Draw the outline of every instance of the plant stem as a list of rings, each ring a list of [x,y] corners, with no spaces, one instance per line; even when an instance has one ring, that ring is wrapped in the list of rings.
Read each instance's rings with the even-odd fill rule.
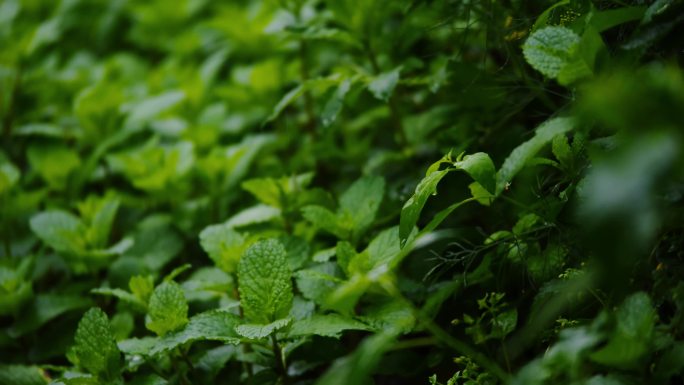
[[[253,376],[253,369],[251,364],[242,360],[242,365],[243,369],[247,374],[247,375],[249,381],[250,383]],[[237,284],[238,284],[237,274],[232,274],[233,286],[233,294],[236,299],[240,302],[240,297],[238,288]],[[245,355],[251,352],[251,345],[246,343],[241,344],[243,352]],[[239,315],[241,319],[244,318],[244,313],[241,305],[238,307],[239,311]]]
[[[421,338],[417,338],[408,340],[398,341],[390,350],[394,351],[396,350],[411,349],[416,347],[431,346],[435,345],[439,342],[433,337],[423,337]]]
[[[271,338],[274,356],[276,361],[276,368],[281,376],[282,382],[285,385],[289,384],[289,378],[287,372],[287,366],[285,362],[284,357],[282,353],[282,350],[277,340],[275,332],[271,334]]]

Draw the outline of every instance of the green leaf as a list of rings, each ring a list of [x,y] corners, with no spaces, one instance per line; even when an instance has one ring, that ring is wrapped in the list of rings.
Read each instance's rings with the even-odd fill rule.
[[[141,338],[131,338],[123,340],[118,342],[117,345],[120,351],[128,355],[151,355],[151,350],[157,345],[160,338],[158,337],[145,337]]]
[[[60,210],[52,210],[37,214],[31,218],[30,223],[31,230],[44,242],[58,252],[71,253],[79,255],[85,253],[86,245],[83,236],[87,230],[85,226],[79,218],[68,212]]]
[[[318,228],[332,234],[341,239],[346,239],[349,237],[349,233],[347,229],[342,227],[336,214],[324,207],[316,205],[310,205],[302,208],[302,216],[308,221]]]
[[[575,125],[574,119],[566,117],[559,117],[548,120],[540,125],[536,130],[534,137],[515,148],[506,159],[497,174],[496,196],[500,195],[515,176],[545,145],[558,135],[566,133],[573,129]]]
[[[328,88],[339,83],[339,79],[332,75],[331,77],[323,78],[310,79],[294,88],[284,95],[274,108],[272,112],[263,123],[264,125],[274,120],[290,105],[306,92],[315,88]]]
[[[39,328],[48,322],[65,313],[90,306],[92,302],[87,298],[81,296],[62,294],[39,294],[36,295],[21,319],[8,329],[8,334],[16,338]]]
[[[421,212],[428,198],[432,195],[436,194],[436,187],[439,182],[448,172],[448,170],[443,170],[439,171],[433,171],[420,181],[415,190],[414,194],[404,205],[401,211],[399,233],[401,246],[403,247],[414,228],[419,218]]]
[[[384,230],[377,235],[369,244],[366,251],[367,251],[371,268],[375,268],[382,265],[386,265],[393,269],[398,263],[397,258],[403,256],[400,246],[399,237],[399,228],[395,226]]]
[[[90,291],[91,293],[96,294],[116,297],[117,298],[132,305],[137,309],[146,310],[146,303],[136,296],[124,290],[117,288],[95,288]]]
[[[67,147],[59,145],[35,145],[28,148],[27,156],[31,166],[48,184],[51,188],[59,190],[64,189],[67,184],[69,176],[81,166],[81,160],[77,152]]]
[[[325,299],[324,307],[328,309],[334,310],[344,314],[352,314],[357,303],[373,282],[368,276],[367,274],[357,273],[350,277],[351,278],[334,289]]]
[[[215,309],[193,316],[184,328],[175,332],[169,333],[158,339],[150,351],[150,355],[155,355],[172,350],[178,347],[192,342],[208,340],[215,341],[220,341],[235,344],[239,344],[239,337],[235,332],[235,328],[239,321],[237,316],[221,309]]]
[[[592,354],[591,358],[600,364],[621,368],[631,368],[649,351],[652,341],[656,319],[656,314],[649,296],[643,292],[639,292],[628,297],[618,309],[616,315],[617,325],[607,345]]]
[[[100,308],[91,308],[84,315],[78,325],[75,336],[74,352],[78,360],[80,366],[92,374],[107,381],[114,380],[120,376],[121,362],[120,352],[117,346],[106,314]]]
[[[337,116],[342,109],[344,103],[344,99],[351,87],[352,81],[346,78],[339,86],[332,95],[325,105],[322,112],[321,117],[321,123],[326,127],[331,125],[335,120]]]
[[[568,28],[559,26],[550,26],[535,31],[527,40],[523,46],[523,53],[527,62],[534,68],[547,77],[556,79],[561,71],[571,59],[580,42],[580,36]]]
[[[401,66],[391,71],[383,73],[375,77],[368,85],[368,90],[378,99],[387,102],[391,96],[395,88],[399,81],[400,76]]]
[[[590,25],[599,32],[602,32],[619,25],[627,22],[640,20],[646,14],[647,7],[641,6],[629,6],[627,7],[622,7],[593,13],[589,20]]]
[[[496,197],[494,194],[486,190],[483,186],[476,182],[472,182],[468,187],[471,193],[472,197],[476,199],[479,203],[485,206],[489,206]]]
[[[311,317],[299,320],[293,323],[288,333],[288,337],[300,337],[312,335],[317,335],[327,337],[340,338],[343,331],[348,330],[370,330],[369,326],[361,322],[349,317],[345,317],[337,314],[316,314]]]
[[[176,256],[181,250],[184,244],[181,237],[170,225],[167,219],[163,217],[150,217],[141,223],[135,233],[133,246],[124,252],[124,256],[143,261],[145,266],[151,271],[158,271]]]
[[[9,162],[3,160],[0,154],[0,195],[1,195],[10,190],[19,180],[21,175],[19,170],[16,166]]]
[[[248,245],[244,237],[230,226],[225,224],[207,226],[199,235],[201,246],[219,268],[229,273],[235,272],[240,258]]]
[[[558,74],[557,79],[560,84],[565,86],[573,84],[582,79],[592,76],[594,73],[595,63],[598,55],[601,50],[605,49],[605,45],[599,32],[592,27],[586,27],[579,43],[572,56]]]
[[[340,197],[340,207],[338,213],[338,217],[345,228],[350,229],[354,238],[361,234],[373,223],[384,194],[385,183],[384,178],[368,176],[360,179],[353,183]]]
[[[261,204],[257,204],[257,205],[247,208],[239,212],[230,218],[225,224],[231,227],[236,228],[267,222],[271,221],[281,216],[281,210],[272,206]]]
[[[284,235],[277,238],[279,242],[283,245],[287,253],[287,258],[291,271],[294,271],[299,269],[309,261],[309,254],[310,250],[309,243],[304,239],[300,237],[288,235]]]
[[[111,196],[98,197],[94,196],[90,196],[84,201],[79,203],[78,207],[82,220],[87,224],[86,241],[89,246],[97,249],[101,249],[107,246],[113,222],[120,203],[119,199]]]
[[[472,178],[489,192],[493,194],[495,192],[496,180],[496,170],[493,162],[488,154],[480,152],[465,156],[463,159],[454,163],[454,167],[463,170],[471,176]]]
[[[277,320],[265,325],[261,324],[245,324],[239,325],[235,328],[235,332],[239,335],[246,338],[251,339],[261,339],[265,338],[269,336],[278,330],[287,327],[292,321],[291,317]]]
[[[554,155],[561,165],[566,169],[571,169],[574,159],[574,154],[569,144],[567,136],[563,134],[555,136],[552,142],[552,151]]]
[[[150,298],[148,306],[148,319],[146,319],[146,327],[150,330],[161,336],[178,329],[187,324],[188,305],[181,287],[173,281],[165,281],[156,287]]]
[[[270,206],[282,209],[287,208],[288,199],[291,194],[302,191],[311,181],[313,177],[313,173],[305,173],[294,176],[278,178],[258,178],[248,180],[242,183],[242,187],[251,193],[262,202]]]
[[[265,124],[274,120],[291,104],[302,95],[303,95],[307,88],[304,85],[300,84],[285,94],[276,105],[271,113],[264,122]]]
[[[191,269],[192,265],[188,263],[186,263],[175,268],[170,272],[164,276],[163,281],[172,281],[178,276],[184,272]]]
[[[287,317],[292,306],[293,296],[291,278],[291,271],[287,259],[286,249],[276,239],[269,239],[255,243],[247,249],[238,265],[238,273],[240,300],[246,318],[252,322],[267,324],[279,319]]]
[[[154,290],[154,280],[153,276],[149,275],[145,276],[137,275],[130,278],[129,283],[129,288],[132,294],[146,305]]]
[[[404,301],[393,300],[382,304],[371,307],[361,319],[372,327],[376,331],[389,331],[396,333],[406,334],[411,332],[414,328],[416,324],[416,318],[412,309]]]
[[[149,97],[132,105],[127,119],[124,124],[124,128],[128,130],[136,130],[142,128],[142,126],[158,116],[162,113],[174,107],[184,100],[187,97],[183,91],[171,91],[161,94]]]
[[[328,262],[316,266],[310,269],[297,271],[295,275],[297,287],[304,297],[311,300],[320,305],[324,304],[329,294],[333,292],[336,286],[342,280],[334,276],[337,265],[333,262]]]
[[[49,378],[45,376],[42,370],[35,366],[13,365],[0,364],[0,385],[45,385],[49,383]]]

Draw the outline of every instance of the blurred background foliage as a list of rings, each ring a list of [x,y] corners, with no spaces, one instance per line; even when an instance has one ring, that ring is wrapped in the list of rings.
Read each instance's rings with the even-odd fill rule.
[[[0,384],[229,384],[577,384],[681,384],[684,373],[684,117],[684,2],[680,0],[589,1],[349,0],[1,0],[0,17]],[[245,250],[264,238],[275,238],[284,247],[295,287],[290,326],[267,324],[278,348],[264,348],[257,337],[196,330],[192,319],[210,319],[220,308],[239,318],[238,263]],[[112,344],[101,345],[102,361],[90,362],[89,341],[76,332],[81,318]],[[317,330],[317,319],[335,330]],[[181,340],[163,339],[169,329]]]

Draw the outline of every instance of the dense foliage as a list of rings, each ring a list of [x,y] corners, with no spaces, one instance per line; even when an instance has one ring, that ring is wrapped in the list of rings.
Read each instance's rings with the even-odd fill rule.
[[[68,384],[280,384],[585,385],[682,384],[684,361],[684,1],[416,0],[1,0],[0,5],[0,347],[0,385]]]

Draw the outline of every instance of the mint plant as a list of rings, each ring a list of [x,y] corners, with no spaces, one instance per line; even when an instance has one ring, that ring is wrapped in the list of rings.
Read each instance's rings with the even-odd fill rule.
[[[684,374],[684,235],[682,224],[684,185],[682,37],[684,5],[680,0],[449,1],[445,0],[264,0],[204,1],[0,0],[0,385],[195,385],[199,384],[304,385],[373,384],[524,385],[677,384]]]

